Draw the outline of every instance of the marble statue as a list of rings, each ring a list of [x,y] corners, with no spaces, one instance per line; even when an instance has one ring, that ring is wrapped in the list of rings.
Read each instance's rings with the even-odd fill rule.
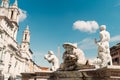
[[[86,61],[83,51],[78,48],[76,42],[75,44],[71,43],[64,43],[63,46],[65,50],[65,52],[63,54],[63,63],[62,63],[60,68],[63,70],[74,70],[77,66],[81,65],[85,65],[86,63]]]
[[[76,64],[79,65],[85,65],[86,63],[86,59],[84,55],[84,53],[81,49],[77,48],[75,49],[73,49],[73,54],[77,57],[77,61]]]
[[[43,57],[50,63],[52,63],[51,71],[52,69],[52,71],[56,71],[59,67],[59,62],[58,58],[54,55],[53,51],[48,51],[48,54]]]
[[[109,44],[110,38],[110,34],[107,30],[106,32],[106,26],[104,25],[103,24],[100,28],[100,39],[98,42],[95,38],[95,42],[98,47],[98,55],[97,59],[95,59],[94,63],[98,66],[100,67],[104,67],[108,65],[108,64],[112,65],[112,59],[110,53]]]

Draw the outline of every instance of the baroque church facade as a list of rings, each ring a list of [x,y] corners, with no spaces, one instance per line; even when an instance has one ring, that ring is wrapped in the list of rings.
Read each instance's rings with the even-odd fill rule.
[[[17,79],[21,77],[21,73],[30,72],[34,72],[35,70],[38,71],[40,70],[38,65],[34,63],[34,61],[32,59],[33,52],[32,51],[30,48],[30,33],[28,25],[27,27],[24,31],[23,34],[22,43],[20,44],[19,45],[16,39],[17,38],[17,34],[19,27],[18,22],[19,24],[19,17],[20,13],[18,5],[17,0],[15,0],[15,2],[10,7],[9,2],[9,0],[3,0],[1,1],[0,10],[0,80],[12,80]]]

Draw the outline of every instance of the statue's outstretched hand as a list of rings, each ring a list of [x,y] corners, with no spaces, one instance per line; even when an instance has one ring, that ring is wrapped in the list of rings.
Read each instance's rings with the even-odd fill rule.
[[[97,41],[95,37],[94,41],[96,45],[97,43]]]
[[[44,59],[47,59],[47,55],[46,56],[45,54]]]

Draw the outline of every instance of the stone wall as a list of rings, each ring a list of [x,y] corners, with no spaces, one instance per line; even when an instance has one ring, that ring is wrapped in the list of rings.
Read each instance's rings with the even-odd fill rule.
[[[87,69],[76,71],[65,71],[55,72],[54,75],[54,80],[120,80],[120,69],[118,69],[119,66],[115,67],[117,68],[114,67],[115,68],[109,67],[107,67],[99,69]]]

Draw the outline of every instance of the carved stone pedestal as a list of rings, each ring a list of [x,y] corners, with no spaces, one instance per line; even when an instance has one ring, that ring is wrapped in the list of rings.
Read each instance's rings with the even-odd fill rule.
[[[120,66],[109,66],[104,68],[98,69],[85,69],[77,71],[60,71],[59,73],[59,71],[54,73],[54,77],[56,77],[53,79],[58,80],[120,80]]]
[[[22,73],[22,77],[23,79],[21,80],[27,80],[31,79],[36,80],[43,80],[41,79],[50,80],[120,80],[120,66],[107,66],[107,67],[99,69],[85,69],[74,71],[63,71],[49,72],[42,72],[28,73]]]
[[[34,72],[32,73],[21,73],[22,75],[22,80],[54,80],[53,76],[53,72]]]

